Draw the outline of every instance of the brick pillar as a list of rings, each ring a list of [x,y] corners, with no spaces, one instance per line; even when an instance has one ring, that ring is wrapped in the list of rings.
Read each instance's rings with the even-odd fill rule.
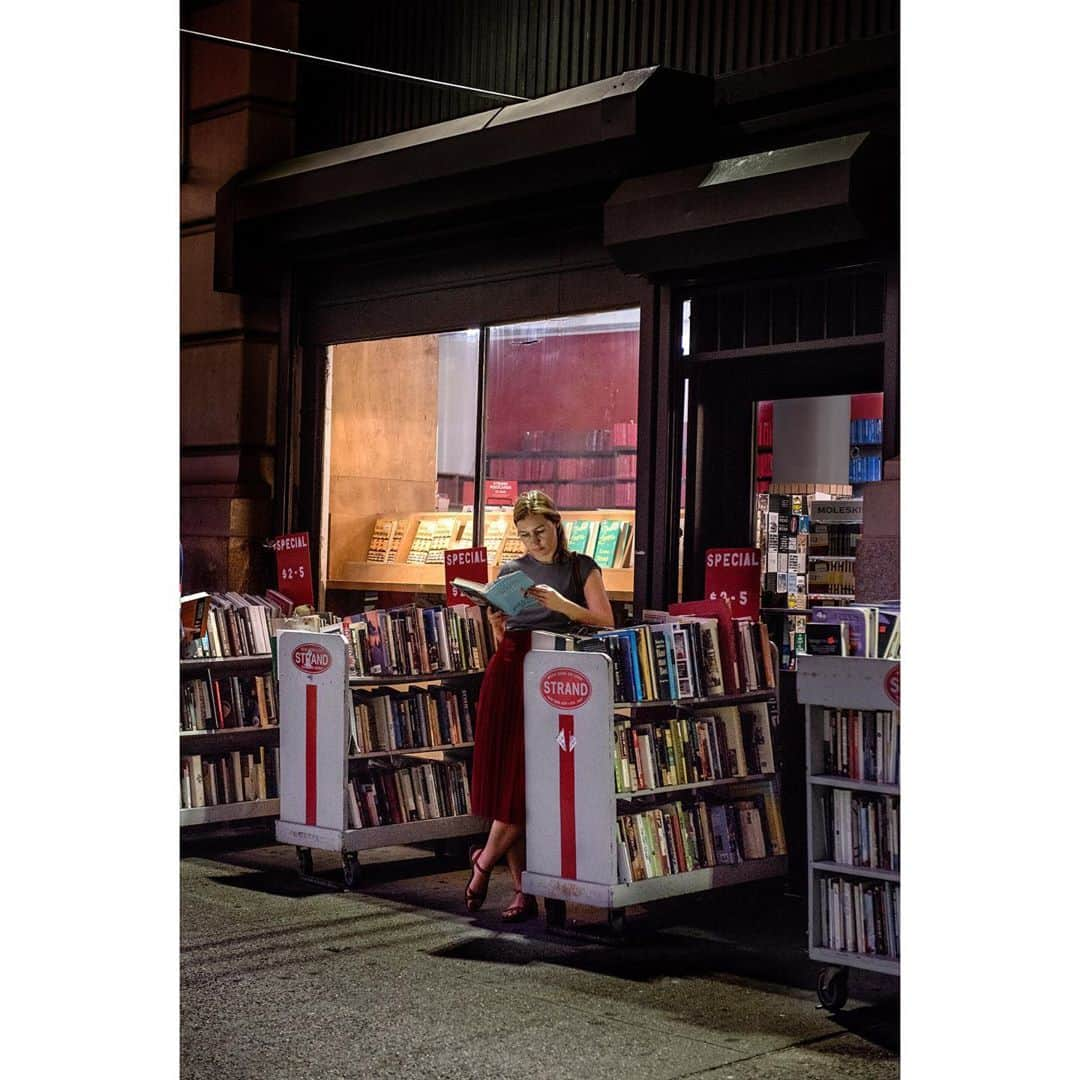
[[[868,603],[900,599],[900,458],[893,458],[884,463],[883,480],[866,484],[863,489],[863,531],[860,539],[855,567],[855,585],[856,603]]]
[[[184,134],[180,237],[181,275],[180,405],[181,411],[181,539],[185,548],[185,589],[263,591],[268,563],[260,545],[271,530],[275,442],[276,375],[278,362],[278,299],[215,293],[212,285],[215,197],[218,188],[239,171],[292,156],[294,149],[296,61],[287,57],[182,36]],[[297,0],[221,0],[184,4],[182,25],[194,30],[286,48],[296,48],[298,13]]]

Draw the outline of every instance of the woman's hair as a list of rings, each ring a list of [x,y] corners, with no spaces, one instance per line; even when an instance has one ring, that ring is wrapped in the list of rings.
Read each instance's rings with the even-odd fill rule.
[[[556,525],[557,545],[555,556],[555,562],[563,562],[570,558],[565,531],[560,515],[553,502],[547,494],[538,490],[530,490],[518,496],[513,508],[513,521],[516,526],[525,517],[533,514],[541,516]]]

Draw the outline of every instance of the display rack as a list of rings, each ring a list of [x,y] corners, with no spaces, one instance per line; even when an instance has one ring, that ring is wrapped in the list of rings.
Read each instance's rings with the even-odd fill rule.
[[[525,657],[524,674],[526,770],[526,869],[523,875],[524,891],[544,898],[548,926],[563,926],[567,901],[607,910],[610,923],[620,928],[627,906],[787,874],[787,855],[777,855],[632,881],[619,880],[616,818],[620,805],[710,789],[734,797],[759,791],[767,784],[780,799],[777,774],[725,779],[627,793],[615,791],[614,711],[664,707],[690,711],[757,701],[777,702],[775,688],[741,695],[663,702],[615,704],[611,659],[604,653],[533,650]],[[560,683],[579,690],[560,701],[544,690]],[[770,709],[775,734],[776,712]]]
[[[888,883],[899,888],[900,871],[852,865],[826,860],[827,844],[825,822],[818,796],[823,790],[841,790],[900,799],[900,783],[882,783],[826,773],[824,743],[825,708],[895,713],[899,740],[900,666],[897,660],[826,656],[800,656],[797,677],[797,701],[806,707],[807,813],[808,847],[808,918],[810,958],[828,965],[819,972],[817,992],[822,1005],[833,1010],[841,1009],[847,1000],[848,968],[864,969],[899,977],[899,902],[897,897],[895,919],[895,956],[828,948],[823,941],[820,884],[823,878],[838,878],[856,885]]]
[[[351,686],[420,686],[479,679],[483,671],[431,673],[422,676],[362,677],[349,674],[344,640],[339,634],[283,631],[277,637],[281,743],[280,815],[274,829],[278,841],[295,845],[302,875],[311,876],[313,849],[341,853],[347,887],[358,888],[360,878],[357,851],[477,835],[486,831],[487,821],[470,814],[430,818],[402,823],[355,828],[349,826],[347,789],[350,761],[372,759],[408,762],[443,761],[471,753],[472,743],[414,748],[349,755],[349,717],[352,710]]]
[[[442,561],[427,563],[408,563],[408,556],[421,523],[428,520],[449,519],[455,522],[457,538],[453,542],[455,547],[479,545],[484,541],[475,539],[471,534],[472,511],[400,514],[407,522],[402,539],[393,560],[388,562],[370,562],[363,558],[342,563],[339,574],[327,580],[327,588],[408,593],[442,593],[445,587],[445,573]],[[629,566],[601,569],[605,587],[612,600],[632,601],[634,589],[634,573],[632,558]],[[613,520],[634,522],[634,510],[613,508],[593,511],[571,510],[562,515],[567,529],[576,520]],[[356,519],[355,532],[350,540],[350,549],[367,555],[377,514]],[[484,521],[502,520],[506,527],[499,542],[489,554],[493,575],[503,558],[503,547],[511,526],[509,510],[487,510]]]
[[[279,745],[279,730],[277,726],[258,727],[247,726],[206,731],[179,731],[180,758],[195,755],[203,756],[234,751],[248,751],[260,747],[273,748]],[[200,807],[180,808],[180,827],[275,817],[279,811],[279,798],[262,798]],[[240,674],[272,674],[272,658],[270,653],[229,658],[180,659],[180,681],[193,678]]]

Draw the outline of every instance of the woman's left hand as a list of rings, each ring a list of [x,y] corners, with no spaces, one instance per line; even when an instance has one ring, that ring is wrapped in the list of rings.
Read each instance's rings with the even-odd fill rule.
[[[526,594],[536,600],[547,609],[560,613],[566,613],[570,603],[559,591],[546,584],[537,584],[526,590]]]

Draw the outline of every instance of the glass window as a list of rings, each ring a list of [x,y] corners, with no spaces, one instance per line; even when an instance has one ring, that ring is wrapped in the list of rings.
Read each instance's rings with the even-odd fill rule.
[[[603,568],[631,573],[633,517],[636,496],[639,341],[639,310],[632,309],[496,326],[489,329],[485,414],[484,505],[490,558],[501,514],[494,508],[510,506],[519,492],[535,488],[548,493],[564,516],[571,548],[592,554]],[[522,554],[520,542],[512,535],[502,541],[498,562]],[[632,577],[613,592],[630,594]]]
[[[400,596],[424,592],[440,592],[444,589],[443,551],[471,545],[478,381],[479,331],[475,330],[341,344],[330,349],[329,432],[327,455],[327,584],[330,589],[346,587]]]

